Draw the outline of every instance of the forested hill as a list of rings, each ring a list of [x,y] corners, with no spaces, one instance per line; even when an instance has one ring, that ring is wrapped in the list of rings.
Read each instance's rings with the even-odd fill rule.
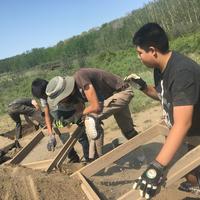
[[[61,65],[70,68],[75,68],[87,66],[91,64],[95,64],[95,62],[91,62],[91,58],[97,56],[101,59],[104,59],[107,53],[111,54],[116,51],[128,49],[131,45],[132,34],[145,23],[150,22],[157,22],[167,31],[170,38],[175,38],[190,33],[198,32],[200,29],[200,0],[155,0],[150,2],[141,9],[138,9],[133,11],[125,17],[117,19],[109,23],[105,23],[100,27],[94,28],[77,36],[75,36],[67,40],[58,42],[55,46],[47,48],[35,48],[20,55],[5,59],[0,61],[0,73],[25,70],[35,67],[43,68],[54,67]]]

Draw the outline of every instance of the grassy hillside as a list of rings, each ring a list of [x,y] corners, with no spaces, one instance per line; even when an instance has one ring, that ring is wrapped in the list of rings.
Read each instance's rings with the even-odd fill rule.
[[[0,74],[0,114],[6,113],[6,108],[8,103],[13,100],[17,98],[24,97],[30,97],[31,93],[30,89],[32,80],[38,77],[47,79],[48,80],[54,76],[57,75],[73,74],[76,69],[79,68],[78,61],[75,61],[72,68],[63,67],[57,68],[53,70],[37,68],[19,72],[17,73],[8,73]],[[101,68],[119,75],[119,76],[123,77],[133,72],[138,74],[146,80],[150,85],[153,81],[152,76],[152,72],[143,65],[140,62],[136,55],[134,48],[130,48],[126,50],[120,50],[113,52],[101,53],[97,55],[93,56],[87,57],[85,61],[86,62],[86,66],[91,67]],[[191,57],[199,63],[200,63],[200,33],[196,33],[177,38],[176,40],[171,41],[171,49],[173,49],[183,53]],[[135,91],[135,97],[132,101],[131,108],[133,112],[139,111],[147,107],[157,104],[157,103],[144,95],[140,91]]]
[[[124,57],[124,54],[128,56],[126,51],[131,45],[132,36],[135,31],[144,24],[148,22],[157,22],[163,27],[171,39],[181,37],[186,34],[192,34],[200,31],[200,0],[152,0],[141,9],[134,10],[125,16],[123,17],[104,24],[99,27],[93,28],[78,35],[59,42],[54,46],[46,48],[42,47],[38,48],[34,48],[19,55],[0,60],[0,73],[31,69],[38,66],[44,69],[56,64],[54,63],[57,62],[62,66],[66,66],[69,68],[80,67],[84,67],[91,63],[103,65],[101,60],[105,61],[103,64],[110,65],[113,58],[117,58]],[[126,64],[130,60],[125,60],[122,64]],[[97,56],[97,60],[93,58]],[[93,62],[93,59],[98,62]],[[191,49],[187,48],[185,49],[189,50]],[[118,51],[122,51],[119,54]]]

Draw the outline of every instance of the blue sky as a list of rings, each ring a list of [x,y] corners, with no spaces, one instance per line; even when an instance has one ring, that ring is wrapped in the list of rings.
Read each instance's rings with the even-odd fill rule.
[[[10,57],[24,52],[33,48],[48,47],[53,46],[60,41],[81,33],[95,27],[101,26],[102,24],[124,16],[133,10],[143,7],[145,3],[147,4],[151,0],[0,0],[0,59]]]

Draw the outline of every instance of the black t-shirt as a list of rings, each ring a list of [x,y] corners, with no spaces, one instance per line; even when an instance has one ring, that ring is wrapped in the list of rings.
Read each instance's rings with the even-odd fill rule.
[[[192,126],[188,132],[188,136],[195,135],[200,135],[200,66],[192,60],[176,52],[172,52],[172,54],[169,60],[165,69],[162,73],[157,69],[154,70],[154,78],[156,89],[160,97],[163,108],[163,113],[167,124],[170,129],[174,123],[173,114],[173,107],[176,106],[193,105],[194,107]]]

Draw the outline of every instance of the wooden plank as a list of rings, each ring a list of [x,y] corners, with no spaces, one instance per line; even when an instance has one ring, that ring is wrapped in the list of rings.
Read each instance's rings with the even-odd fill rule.
[[[167,175],[167,179],[166,186],[169,186],[178,180],[189,172],[196,168],[196,167],[200,165],[200,145],[197,146],[197,147],[190,151],[175,163],[170,169]]]
[[[57,164],[58,169],[62,164],[66,158],[69,152],[75,144],[83,132],[84,131],[84,127],[80,126],[78,126],[76,130],[74,132],[71,138],[70,137],[71,141],[72,142],[68,142],[70,143],[69,146],[60,159]]]
[[[158,124],[157,124],[152,127],[148,129],[147,130],[131,139],[118,147],[104,155],[90,164],[84,167],[80,170],[81,173],[88,178],[90,177],[107,166],[108,166],[114,162],[130,152],[140,146],[145,143],[164,132],[167,132],[167,129],[165,127],[161,126]],[[75,173],[71,175],[73,176],[76,172]]]
[[[48,159],[50,160],[36,161],[38,162],[27,163],[22,165],[22,166],[33,169],[38,169],[43,170],[47,168],[49,166],[53,159]]]
[[[9,163],[12,164],[19,164],[28,154],[39,142],[44,136],[44,134],[42,130],[40,130],[37,134],[31,141],[30,143],[29,143],[19,152],[18,153]]]
[[[15,144],[14,140],[12,140],[2,136],[0,136],[0,150],[4,151],[6,149],[11,145],[11,147],[14,142]]]
[[[170,168],[168,173],[167,176],[166,187],[168,187],[172,184],[174,183],[181,178],[194,169],[198,166],[200,165],[200,145],[198,146],[189,152],[180,159]],[[119,198],[117,199],[120,200],[132,200],[134,196],[134,200],[138,200],[142,198],[139,195],[139,190],[131,190]],[[162,190],[161,191],[162,193]]]
[[[61,166],[63,162],[66,158],[69,152],[75,144],[78,139],[78,138],[81,133],[82,127],[78,126],[74,132],[67,141],[59,152],[53,160],[51,164],[50,164],[46,170],[48,172],[50,172],[53,168],[58,167],[60,167]]]
[[[88,191],[86,186],[82,183],[81,186],[81,188],[86,195],[89,200],[94,200],[90,193]]]
[[[84,192],[88,198],[90,200],[101,200],[101,199],[95,192],[86,179],[81,173],[77,173],[78,178],[80,179],[82,183],[81,185]]]
[[[16,146],[15,142],[12,142],[12,143],[6,146],[5,146],[2,148],[0,150],[4,152],[5,154],[10,150]]]
[[[134,189],[131,190],[116,200],[133,200],[133,196],[134,198],[134,200],[141,200],[145,198],[140,197],[139,190],[132,190]]]

